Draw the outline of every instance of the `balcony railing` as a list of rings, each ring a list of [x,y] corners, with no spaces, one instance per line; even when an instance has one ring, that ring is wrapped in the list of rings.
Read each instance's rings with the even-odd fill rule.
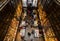
[[[11,0],[0,0],[0,12],[4,7],[4,6]]]

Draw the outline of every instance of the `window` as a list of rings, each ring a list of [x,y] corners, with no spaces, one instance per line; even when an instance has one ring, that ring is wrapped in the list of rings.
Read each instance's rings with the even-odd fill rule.
[[[28,0],[28,3],[32,3],[32,0]]]
[[[23,7],[27,7],[27,0],[22,0]]]
[[[37,7],[38,0],[33,0],[33,4],[32,5],[33,7]]]

